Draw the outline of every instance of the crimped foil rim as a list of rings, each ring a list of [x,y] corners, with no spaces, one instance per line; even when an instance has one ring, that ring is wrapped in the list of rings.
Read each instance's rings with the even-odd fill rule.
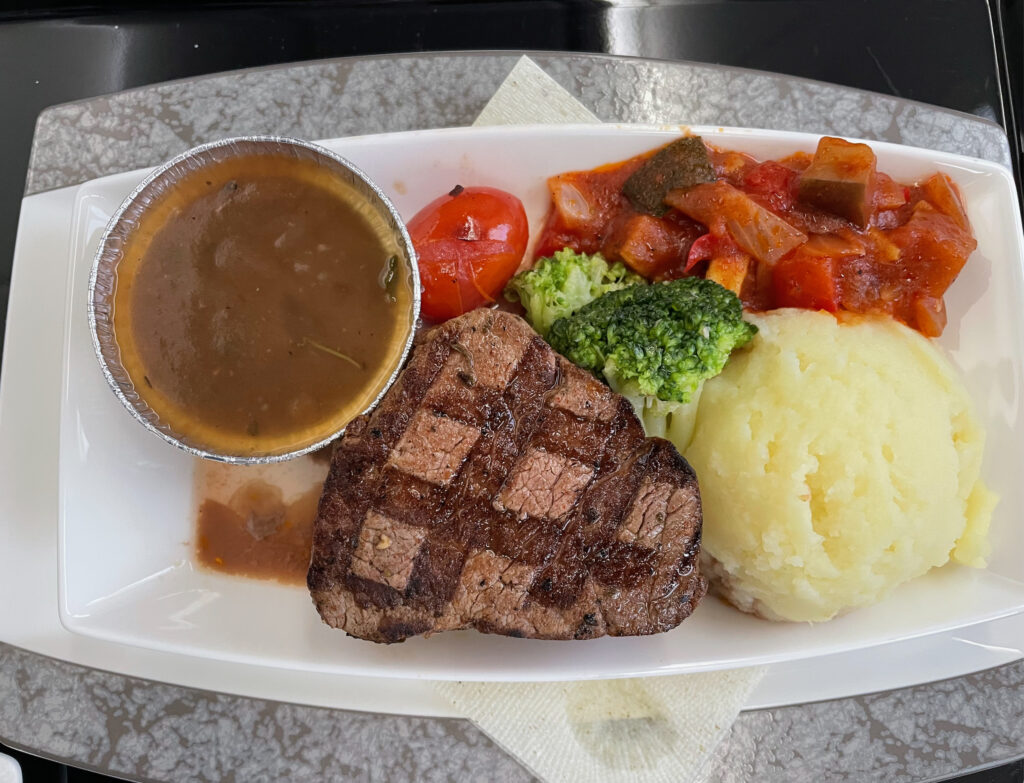
[[[310,142],[283,136],[254,135],[231,137],[197,146],[180,154],[151,172],[126,198],[107,224],[94,257],[89,276],[87,310],[90,334],[95,354],[108,385],[129,413],[150,432],[193,456],[233,464],[266,464],[286,461],[322,448],[343,434],[345,427],[310,445],[281,454],[265,455],[245,455],[218,453],[190,442],[175,434],[134,390],[127,372],[121,364],[111,321],[109,349],[114,355],[108,355],[98,320],[98,310],[107,310],[116,290],[116,268],[121,259],[121,224],[126,214],[148,188],[177,167],[191,159],[221,148],[242,144],[272,144],[299,149],[327,159],[352,177],[350,184],[366,191],[360,194],[377,200],[391,229],[396,232],[408,261],[412,278],[412,309],[409,332],[395,368],[373,401],[359,415],[367,413],[375,407],[397,379],[412,347],[420,310],[421,288],[417,257],[405,225],[391,200],[360,168],[331,150]],[[112,278],[109,295],[97,291],[102,271]]]

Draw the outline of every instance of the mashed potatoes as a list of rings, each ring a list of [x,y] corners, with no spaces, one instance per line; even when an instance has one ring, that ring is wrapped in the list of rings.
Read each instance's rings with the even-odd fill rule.
[[[964,387],[947,361],[925,338],[889,318],[856,318],[840,324],[829,314],[798,310],[781,310],[751,318],[761,329],[748,350],[736,352],[723,373],[705,384],[693,440],[686,454],[698,474],[704,508],[704,550],[713,580],[735,606],[771,619],[820,622],[850,609],[876,602],[896,586],[950,560],[982,567],[987,553],[986,533],[995,499],[978,480],[984,439]]]

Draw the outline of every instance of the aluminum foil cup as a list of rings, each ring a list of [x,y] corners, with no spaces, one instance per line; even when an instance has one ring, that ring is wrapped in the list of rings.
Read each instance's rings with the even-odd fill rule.
[[[232,158],[259,155],[289,156],[318,163],[337,175],[378,214],[400,248],[408,266],[412,291],[412,308],[409,331],[394,370],[372,404],[363,413],[372,410],[397,378],[411,347],[419,313],[421,288],[415,252],[403,222],[391,201],[361,170],[342,157],[320,146],[301,140],[269,136],[246,136],[227,139],[202,145],[179,155],[150,174],[127,198],[107,226],[94,259],[89,281],[88,318],[95,352],[106,380],[117,397],[132,416],[149,431],[194,456],[237,464],[253,464],[285,461],[325,446],[345,432],[343,427],[316,441],[284,453],[262,454],[243,454],[219,453],[174,431],[140,395],[123,364],[114,333],[113,316],[118,267],[126,241],[137,227],[146,210],[186,176],[205,166]]]

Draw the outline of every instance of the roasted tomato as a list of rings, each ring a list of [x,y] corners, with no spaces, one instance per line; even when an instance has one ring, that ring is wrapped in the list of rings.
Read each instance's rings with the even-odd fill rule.
[[[421,310],[424,317],[437,322],[453,318],[482,305],[494,302],[522,261],[528,241],[528,224],[524,208],[519,199],[509,193],[489,187],[456,187],[453,191],[433,201],[414,216],[407,226],[417,255],[422,286]]]

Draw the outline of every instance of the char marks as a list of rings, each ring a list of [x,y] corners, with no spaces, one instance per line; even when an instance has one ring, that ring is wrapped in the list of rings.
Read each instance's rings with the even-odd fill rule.
[[[700,536],[700,502],[694,473],[668,442],[646,439],[629,403],[553,352],[520,318],[482,309],[435,328],[420,341],[409,364],[375,412],[351,425],[335,452],[317,520],[308,584],[324,622],[361,638],[390,643],[416,634],[471,627],[490,633],[553,639],[654,633],[672,628],[688,615],[707,588],[695,558]]]

